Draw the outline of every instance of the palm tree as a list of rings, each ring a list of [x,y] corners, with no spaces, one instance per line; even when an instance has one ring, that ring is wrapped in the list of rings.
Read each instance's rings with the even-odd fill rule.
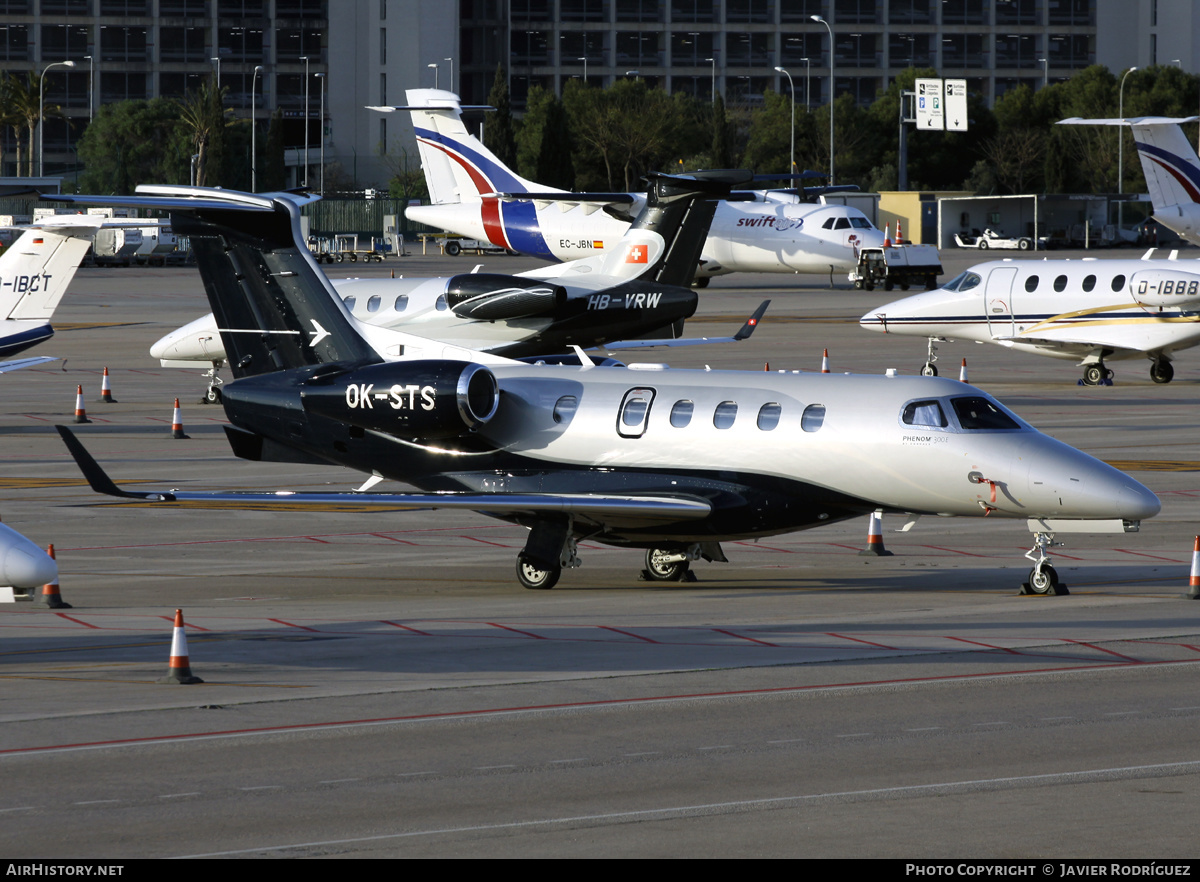
[[[181,122],[187,131],[196,157],[196,186],[206,186],[208,166],[211,158],[219,165],[224,129],[227,124],[225,114],[233,112],[222,105],[226,89],[218,89],[211,78],[206,78],[195,92],[189,95],[185,101],[181,102]]]
[[[35,131],[43,115],[47,118],[54,117],[64,117],[61,107],[57,105],[42,106],[41,84],[34,72],[29,71],[24,81],[14,75],[9,77],[5,105],[9,111],[5,116],[8,125],[12,126],[17,136],[17,176],[21,176],[21,147],[20,130],[23,126],[28,132],[27,147],[27,176],[33,177]]]

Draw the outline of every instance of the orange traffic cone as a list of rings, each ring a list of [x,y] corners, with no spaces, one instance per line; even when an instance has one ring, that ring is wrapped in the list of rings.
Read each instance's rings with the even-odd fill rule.
[[[897,222],[896,239],[895,241],[897,245],[903,244],[903,240],[901,220],[898,218]]]
[[[963,383],[969,383],[968,377],[966,361],[965,356],[962,360],[960,371],[959,381]]]
[[[867,547],[859,552],[859,556],[892,556],[893,553],[885,549],[882,536],[882,511],[876,511],[871,513],[869,520],[868,539]]]
[[[885,226],[885,238],[883,244],[884,247],[892,247],[892,241],[890,235],[890,223]]]
[[[174,403],[172,423],[172,437],[175,439],[187,439],[191,437],[184,433],[182,422],[180,403],[178,398],[174,398]]]
[[[1200,536],[1195,536],[1189,583],[1189,589],[1185,596],[1190,599],[1200,599]]]
[[[51,609],[63,609],[72,608],[71,604],[64,602],[61,597],[59,580],[57,571],[51,581],[43,585],[40,593],[34,599],[34,606],[43,607]],[[53,543],[47,547],[47,555],[52,559],[56,559]]]
[[[87,416],[83,397],[82,386],[78,384],[75,411],[75,415],[74,422],[78,424],[89,423],[92,421]]]
[[[770,370],[769,366],[769,362],[765,362],[764,365],[764,372],[769,372]]]
[[[830,373],[828,351],[826,347],[823,351],[821,366],[821,373]]]
[[[117,403],[112,395],[108,368],[104,367],[103,371],[101,393],[100,401],[104,403]]]
[[[176,609],[175,614],[173,636],[167,676],[157,682],[169,684],[195,684],[205,682],[191,673],[184,623],[181,609]]]

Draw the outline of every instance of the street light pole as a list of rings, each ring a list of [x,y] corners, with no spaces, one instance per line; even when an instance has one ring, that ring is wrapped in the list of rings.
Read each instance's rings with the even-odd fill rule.
[[[805,80],[806,94],[806,111],[811,111],[810,88],[810,75],[811,65],[810,60],[808,57],[801,59],[806,64],[806,76]]]
[[[454,62],[453,57],[447,57],[442,60],[450,62],[450,91],[453,92],[455,91],[454,82]]]
[[[712,63],[712,80],[711,103],[715,105],[715,86],[716,76],[715,67],[716,61],[715,56],[704,60]]]
[[[584,56],[576,59],[583,62],[583,82],[585,86],[587,83],[588,72],[587,74],[588,57]]]
[[[427,68],[432,68],[435,73],[435,90],[439,88],[438,83],[438,70],[439,66],[436,62],[427,64]]]
[[[210,60],[215,63],[216,79],[217,90],[220,90],[221,73],[220,72],[221,65],[219,56],[215,57],[211,57]]]
[[[1037,60],[1043,64],[1044,78],[1043,88],[1048,87],[1048,58],[1041,58]]]
[[[1118,127],[1119,133],[1119,151],[1118,194],[1123,193],[1123,154],[1124,132],[1123,93],[1125,81],[1129,74],[1137,70],[1137,67],[1132,67],[1122,76],[1119,92],[1119,116],[1122,124]]]
[[[304,128],[305,132],[303,180],[300,185],[307,187],[309,152],[309,56],[304,56],[299,59],[305,62],[305,86],[304,117],[305,121]]]
[[[90,55],[84,57],[89,63],[89,126],[94,118],[93,106],[94,108],[94,57]]]
[[[784,74],[788,78],[791,101],[791,140],[790,163],[790,173],[794,175],[796,171],[795,156],[795,111],[796,107],[794,91],[794,84],[790,74],[784,67],[776,66],[775,70]]]
[[[39,144],[38,164],[39,176],[44,176],[44,90],[45,75],[51,67],[61,66],[71,68],[75,66],[75,61],[65,61],[48,64],[43,70],[39,82],[39,109],[38,122]]]
[[[320,161],[319,192],[323,197],[324,191],[325,148],[324,141],[324,101],[326,73],[322,72],[318,72],[315,76],[320,80],[320,109],[319,122],[321,135],[320,138]]]
[[[252,139],[252,153],[251,158],[252,180],[251,192],[257,192],[257,181],[256,176],[257,162],[256,139],[257,126],[256,113],[256,96],[257,82],[259,74],[263,72],[263,66],[256,66],[253,72],[252,83],[251,104],[252,108],[251,117]]]
[[[811,20],[821,23],[826,27],[829,35],[829,80],[830,84],[829,105],[830,128],[829,137],[829,185],[834,185],[834,58],[835,50],[832,29],[828,22],[818,15],[811,15]]]

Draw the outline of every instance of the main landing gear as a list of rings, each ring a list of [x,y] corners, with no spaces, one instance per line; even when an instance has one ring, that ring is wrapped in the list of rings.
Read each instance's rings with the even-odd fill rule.
[[[1027,582],[1023,583],[1021,594],[1059,595],[1067,595],[1069,592],[1065,583],[1060,582],[1056,571],[1049,561],[1048,549],[1057,546],[1062,546],[1063,543],[1055,541],[1053,533],[1039,532],[1034,534],[1034,546],[1024,556],[1035,564],[1029,574]]]
[[[697,577],[690,571],[690,562],[702,558],[700,544],[695,543],[683,550],[651,549],[645,553],[646,568],[642,571],[641,579],[649,581],[695,582]]]
[[[1153,382],[1157,384],[1165,384],[1171,382],[1175,373],[1172,364],[1168,359],[1161,357],[1152,361],[1150,372],[1150,376]]]
[[[1085,365],[1083,374],[1082,383],[1087,386],[1110,385],[1113,372],[1105,367],[1102,362]]]

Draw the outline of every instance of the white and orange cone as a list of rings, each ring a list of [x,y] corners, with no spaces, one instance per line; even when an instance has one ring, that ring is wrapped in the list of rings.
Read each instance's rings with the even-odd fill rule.
[[[181,609],[176,609],[175,614],[173,636],[167,676],[157,682],[169,684],[191,684],[204,683],[202,679],[194,676],[191,671],[184,623]]]
[[[868,539],[867,547],[859,552],[859,556],[890,556],[894,554],[885,548],[882,535],[882,511],[876,511],[871,513],[869,520]]]
[[[821,366],[821,373],[830,373],[828,351],[826,347],[823,351]]]
[[[117,403],[112,395],[108,368],[104,367],[102,376],[101,395],[100,401],[104,403]]]
[[[901,221],[898,217],[897,223],[896,238],[895,243],[900,246],[903,242],[902,228]]]
[[[1185,597],[1192,599],[1200,599],[1200,536],[1195,536],[1194,547],[1191,565],[1189,584],[1189,589]]]
[[[92,421],[87,416],[83,395],[82,386],[78,384],[76,401],[74,422],[78,424],[89,423]]]
[[[884,247],[892,247],[892,241],[890,235],[890,223],[885,225],[885,238],[883,244]]]
[[[963,383],[969,383],[966,360],[964,356],[960,370],[959,381]]]
[[[764,372],[768,372],[770,371],[769,362],[765,362],[764,365]]]
[[[174,404],[172,422],[172,437],[175,439],[187,439],[191,437],[184,433],[179,399],[175,397]]]
[[[51,581],[43,585],[41,591],[34,598],[34,606],[43,607],[51,609],[70,609],[72,605],[62,600],[58,575],[57,571]],[[50,544],[47,548],[47,555],[52,559],[56,559],[54,545]]]

